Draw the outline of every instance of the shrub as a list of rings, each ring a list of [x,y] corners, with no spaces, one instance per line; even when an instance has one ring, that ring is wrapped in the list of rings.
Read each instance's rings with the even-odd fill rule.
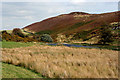
[[[2,39],[7,41],[11,41],[12,39],[12,35],[8,33],[6,32],[8,31],[2,31]]]
[[[41,36],[36,34],[34,36],[33,34],[33,39],[39,41],[41,41]]]
[[[90,32],[91,31],[80,31],[82,32],[77,32],[73,37],[73,39],[82,39],[83,41],[87,39],[87,37]]]
[[[14,28],[12,34],[15,35],[17,35],[24,38],[25,36],[21,31],[19,28],[15,28],[15,30]]]
[[[41,35],[41,41],[48,42],[53,42],[53,40],[50,35],[46,34],[42,34],[44,35]]]
[[[8,34],[6,30],[5,30],[0,33],[4,34]]]
[[[36,42],[38,41],[30,37],[24,37],[26,36],[22,37],[24,36],[21,37],[19,34],[19,29],[17,32],[17,28],[16,30],[14,30],[12,34],[7,33],[7,31],[2,31],[1,34],[2,32],[2,37],[1,41],[2,39],[8,41],[22,42],[30,42],[35,41]],[[17,35],[17,33],[18,33],[18,34]]]
[[[113,42],[113,35],[111,31],[112,30],[108,30],[110,29],[106,26],[102,26],[102,28],[100,30],[99,40],[98,43],[100,44],[104,44]]]

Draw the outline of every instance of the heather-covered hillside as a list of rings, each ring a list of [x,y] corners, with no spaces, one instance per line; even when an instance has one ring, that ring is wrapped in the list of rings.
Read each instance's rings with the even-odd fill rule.
[[[46,19],[40,22],[34,23],[23,28],[26,31],[31,32],[44,33],[48,33],[54,36],[59,33],[63,33],[67,35],[83,31],[95,30],[103,25],[109,25],[111,23],[115,22],[119,22],[119,19],[120,11],[116,11],[118,12],[105,13],[101,14],[92,14],[81,12],[73,12],[68,14],[64,14],[54,17]]]

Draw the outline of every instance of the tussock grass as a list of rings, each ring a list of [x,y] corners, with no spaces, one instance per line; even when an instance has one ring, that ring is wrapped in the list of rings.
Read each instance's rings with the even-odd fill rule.
[[[11,63],[15,65],[23,66],[32,70],[34,70],[44,76],[52,78],[90,78],[118,78],[118,51],[109,50],[103,49],[105,50],[95,49],[76,48],[72,48],[63,46],[53,46],[39,45],[35,45],[33,46],[21,48],[14,48],[10,49],[6,48],[2,48],[2,61],[7,63]]]

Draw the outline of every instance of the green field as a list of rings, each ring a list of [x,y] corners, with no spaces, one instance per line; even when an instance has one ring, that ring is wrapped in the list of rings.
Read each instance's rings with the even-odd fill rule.
[[[33,44],[34,43],[29,43],[31,42],[27,43],[17,42],[12,42],[8,41],[10,42],[5,41],[1,41],[3,42],[0,42],[0,46],[2,43],[2,48],[16,48],[23,47],[32,46]]]
[[[2,63],[2,78],[42,78],[40,74],[39,76],[39,74],[27,69],[17,66],[11,65],[12,64]]]

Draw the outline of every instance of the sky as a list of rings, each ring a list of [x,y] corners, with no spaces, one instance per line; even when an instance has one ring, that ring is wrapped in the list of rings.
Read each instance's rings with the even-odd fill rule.
[[[0,25],[0,30],[12,30],[14,28],[22,28],[33,23],[42,21],[43,20],[52,17],[57,16],[61,14],[67,14],[71,12],[85,12],[93,14],[98,14],[102,13],[118,11],[118,1],[120,0],[96,0],[96,2],[93,0],[3,0],[0,4],[0,22],[1,22]]]

